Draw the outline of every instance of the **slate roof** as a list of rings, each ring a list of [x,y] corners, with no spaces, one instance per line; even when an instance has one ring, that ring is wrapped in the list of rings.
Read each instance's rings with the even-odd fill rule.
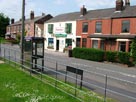
[[[87,20],[95,19],[99,19],[114,18],[123,18],[132,17],[136,17],[136,6],[126,6],[123,11],[116,11],[115,8],[101,9],[95,10],[91,10],[87,11],[87,14],[83,16],[81,16],[80,12],[76,12],[63,14],[58,15],[46,22],[49,23],[55,22],[68,21],[73,21],[78,20],[89,19]]]
[[[51,22],[55,22],[68,21],[73,21],[77,20],[78,17],[79,19],[80,13],[81,12],[73,12],[71,13],[67,13],[58,15],[51,19],[47,21],[47,23]]]
[[[32,22],[36,22],[40,20],[41,19],[42,19],[47,16],[51,16],[49,13],[48,15],[38,16],[31,20],[29,17],[29,19],[25,19],[25,24]],[[8,25],[10,26],[22,24],[22,21],[18,21],[13,24]]]

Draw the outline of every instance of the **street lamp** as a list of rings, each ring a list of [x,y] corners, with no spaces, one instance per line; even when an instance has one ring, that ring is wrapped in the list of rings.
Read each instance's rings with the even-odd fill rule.
[[[24,21],[25,15],[24,17],[25,13],[25,0],[23,0],[22,3],[22,29],[21,42],[21,63],[23,66],[24,62],[23,63],[24,60],[24,34],[25,30]]]

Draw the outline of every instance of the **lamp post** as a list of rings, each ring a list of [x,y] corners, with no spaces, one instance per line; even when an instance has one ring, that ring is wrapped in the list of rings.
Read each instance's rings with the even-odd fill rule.
[[[24,61],[24,34],[25,30],[24,19],[25,15],[24,17],[25,13],[25,0],[23,0],[22,3],[22,29],[21,42],[21,64],[23,65],[24,64],[23,59]]]

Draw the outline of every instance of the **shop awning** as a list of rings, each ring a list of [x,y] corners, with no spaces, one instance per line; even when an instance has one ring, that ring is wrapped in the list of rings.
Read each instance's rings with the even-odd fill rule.
[[[110,39],[132,39],[136,37],[136,35],[132,34],[134,35],[131,34],[125,35],[110,35],[106,34],[108,35],[104,34],[106,35],[102,34],[91,34],[87,37],[92,38],[97,38]]]

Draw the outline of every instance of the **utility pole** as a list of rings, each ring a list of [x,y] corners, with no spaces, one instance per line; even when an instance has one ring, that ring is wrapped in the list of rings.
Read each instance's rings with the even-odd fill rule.
[[[25,16],[25,0],[22,0],[22,29],[21,42],[21,63],[23,67],[24,61],[24,40],[25,26],[24,20]]]

